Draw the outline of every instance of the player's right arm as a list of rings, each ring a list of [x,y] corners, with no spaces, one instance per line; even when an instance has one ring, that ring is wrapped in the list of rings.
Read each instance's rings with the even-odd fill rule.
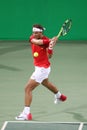
[[[49,46],[50,40],[51,39],[45,38],[42,39],[30,38],[30,42],[37,45],[45,45],[47,48]]]
[[[31,43],[38,45],[43,45],[44,44],[42,39],[37,39],[33,38],[32,40],[31,38]]]

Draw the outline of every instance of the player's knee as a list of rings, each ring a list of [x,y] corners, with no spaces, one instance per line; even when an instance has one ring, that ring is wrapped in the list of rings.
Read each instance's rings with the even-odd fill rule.
[[[32,85],[31,87],[28,83],[25,87],[25,93],[30,93],[28,92],[32,91]]]
[[[39,84],[39,83],[34,84],[28,83],[25,87],[25,92],[29,92],[34,90]]]

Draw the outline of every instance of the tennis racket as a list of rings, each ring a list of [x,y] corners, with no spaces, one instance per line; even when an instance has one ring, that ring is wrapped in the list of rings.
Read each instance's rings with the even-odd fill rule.
[[[72,20],[71,19],[67,19],[62,26],[57,36],[58,39],[60,36],[63,36],[67,34],[71,28],[72,24]]]

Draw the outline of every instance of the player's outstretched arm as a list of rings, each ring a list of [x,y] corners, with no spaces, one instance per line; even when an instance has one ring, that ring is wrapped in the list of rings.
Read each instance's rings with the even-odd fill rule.
[[[43,40],[39,39],[35,39],[34,37],[31,41],[31,43],[38,45],[43,45]]]

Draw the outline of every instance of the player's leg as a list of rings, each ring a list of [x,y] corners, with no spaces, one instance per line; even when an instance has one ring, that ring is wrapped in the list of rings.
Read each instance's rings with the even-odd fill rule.
[[[32,116],[30,112],[30,107],[32,100],[32,92],[39,84],[39,83],[32,79],[29,79],[29,80],[25,87],[25,104],[24,108],[22,112],[19,116],[16,117],[16,120],[32,120]]]
[[[26,119],[26,115],[29,115],[30,113],[30,107],[32,100],[32,91],[42,82],[43,78],[42,73],[43,75],[42,71],[43,72],[41,67],[35,67],[35,71],[34,72],[31,76],[28,82],[25,87],[25,106],[23,111],[17,118],[16,116],[16,120],[25,120]],[[31,114],[30,117],[28,116],[29,117],[28,120],[32,119],[30,118],[31,116]]]
[[[48,78],[44,80],[43,79],[42,85],[43,85],[55,94],[59,91],[58,90],[57,87],[50,82],[49,82]]]
[[[32,99],[32,92],[39,84],[39,83],[32,79],[30,79],[26,85],[25,88],[25,106],[29,106],[28,107],[31,105]]]
[[[42,85],[43,85],[55,94],[55,99],[54,103],[56,104],[60,101],[64,101],[68,98],[66,96],[60,93],[60,92],[55,85],[54,85],[50,82],[49,82],[48,78],[44,80],[43,79]]]

